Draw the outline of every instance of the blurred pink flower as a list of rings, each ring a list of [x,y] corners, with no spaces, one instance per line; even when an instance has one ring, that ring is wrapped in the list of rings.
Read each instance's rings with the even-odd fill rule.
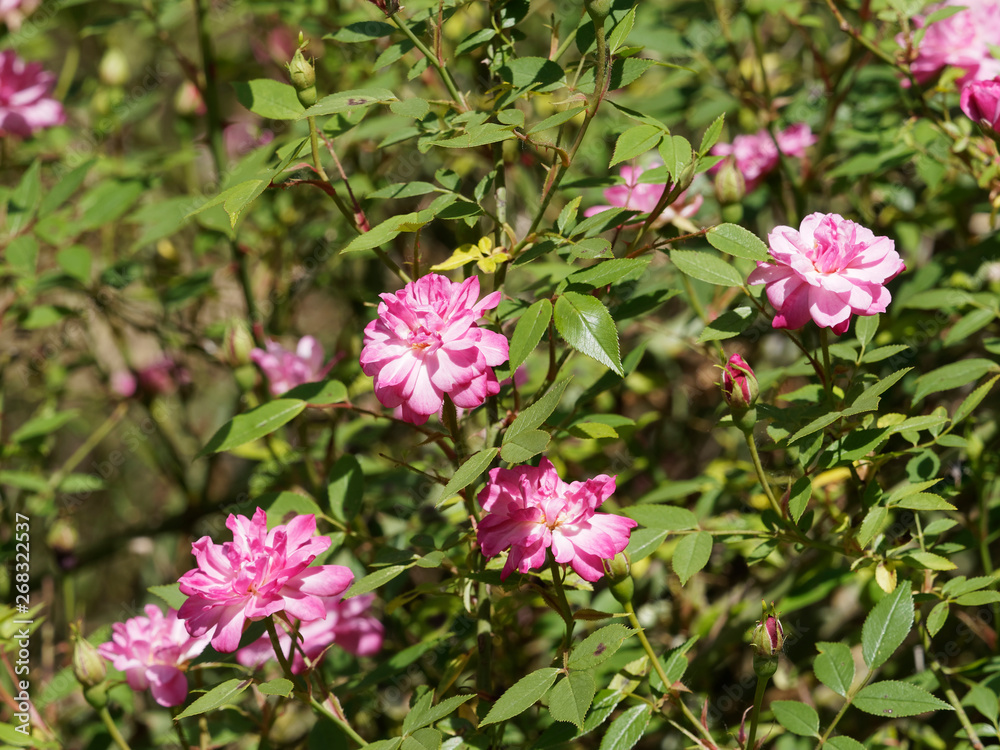
[[[315,663],[332,643],[355,655],[365,656],[377,653],[382,645],[384,633],[383,624],[369,611],[376,595],[368,594],[345,600],[338,597],[325,599],[324,603],[327,613],[325,618],[301,624],[298,631],[302,647],[311,662]],[[269,636],[265,633],[259,639],[237,651],[236,658],[239,663],[255,669],[265,662],[276,658]],[[296,648],[292,664],[293,673],[305,672],[306,664],[300,649]],[[291,647],[291,635],[278,627],[279,643],[286,657]]]
[[[134,395],[137,389],[137,382],[135,377],[131,371],[127,370],[119,370],[112,373],[110,377],[110,385],[113,392],[118,395],[124,398],[128,398]]]
[[[267,341],[267,351],[255,347],[250,353],[251,360],[258,365],[268,378],[271,394],[277,396],[299,385],[322,380],[333,367],[335,359],[323,366],[324,351],[320,343],[313,336],[304,336],[299,341],[294,353],[287,350],[274,341]]]
[[[892,297],[884,285],[906,268],[895,249],[893,241],[886,237],[876,237],[869,229],[835,214],[813,213],[802,220],[799,230],[779,225],[769,234],[768,241],[775,264],[760,262],[747,279],[750,284],[766,284],[767,297],[777,313],[773,321],[773,328],[799,329],[811,318],[819,327],[830,327],[838,336],[846,331],[852,314],[871,315],[885,311]]]
[[[0,51],[0,136],[7,134],[28,137],[37,130],[61,124],[66,120],[61,103],[50,97],[50,92],[56,78],[52,73],[44,72],[40,63],[26,63],[12,50]]]
[[[478,524],[477,535],[483,554],[491,558],[509,548],[510,552],[501,574],[503,580],[515,570],[525,573],[545,566],[547,549],[551,547],[556,563],[569,563],[577,574],[591,582],[599,580],[604,574],[602,560],[611,559],[628,545],[631,529],[637,525],[636,521],[622,516],[594,512],[615,491],[615,478],[602,474],[584,482],[563,483],[549,459],[543,458],[538,467],[520,466],[513,469],[496,468],[490,471],[490,480],[477,499],[486,513]]]
[[[180,590],[189,597],[178,612],[192,635],[198,637],[212,631],[212,647],[221,652],[236,651],[245,624],[281,612],[305,622],[322,619],[328,615],[322,597],[339,596],[349,587],[354,576],[348,568],[337,565],[308,566],[332,544],[328,536],[315,536],[316,527],[315,516],[311,514],[297,516],[286,525],[277,525],[268,533],[266,512],[258,507],[252,520],[242,516],[230,515],[225,525],[233,532],[233,541],[216,546],[207,535],[191,545],[198,565],[180,578]]]
[[[20,28],[22,21],[40,5],[41,0],[0,0],[0,23],[4,23],[11,31],[16,31]]]
[[[207,112],[207,108],[202,97],[201,93],[195,83],[189,80],[185,80],[178,88],[174,97],[174,106],[177,112],[182,116],[203,115]]]
[[[384,406],[391,408],[402,407],[401,418],[414,424],[423,424],[429,416],[441,410],[446,393],[459,408],[475,408],[500,390],[492,368],[508,360],[508,341],[503,335],[478,326],[476,322],[486,310],[496,307],[502,295],[495,291],[479,301],[479,280],[475,275],[458,284],[438,274],[427,274],[394,294],[382,294],[377,318],[367,325],[360,360],[364,373],[374,377],[375,395]]]
[[[928,82],[946,65],[963,69],[966,73],[959,81],[960,85],[974,79],[989,79],[1000,74],[1000,62],[994,56],[990,46],[1000,46],[1000,0],[948,0],[927,8],[928,14],[948,6],[961,6],[965,9],[929,25],[917,49],[917,58],[909,65],[914,77],[921,84]],[[915,26],[923,26],[925,16],[914,18]],[[896,39],[901,46],[906,42],[901,33]]]
[[[996,131],[1000,131],[1000,75],[991,80],[970,82],[963,87],[961,97],[961,109],[970,119],[986,128],[991,128]]]
[[[625,185],[615,185],[604,190],[604,196],[610,205],[596,205],[585,210],[584,215],[589,217],[614,207],[620,207],[640,211],[644,214],[652,213],[667,187],[666,184],[642,183],[638,180],[645,170],[641,167],[622,166],[620,174],[625,181]],[[671,205],[666,206],[652,226],[658,226],[674,222],[679,218],[687,219],[694,215],[702,205],[704,198],[700,195],[689,196],[684,190]]]
[[[262,130],[257,122],[239,121],[226,126],[223,130],[223,141],[228,158],[236,159],[253,150],[269,143],[274,139],[274,133],[270,130]]]
[[[764,129],[753,135],[739,135],[734,138],[732,144],[719,143],[710,150],[713,155],[732,156],[745,181],[747,193],[751,191],[759,185],[763,178],[778,166],[780,158],[778,146],[786,156],[801,158],[805,156],[805,149],[814,144],[816,139],[808,125],[800,122],[776,134],[778,148],[767,129]],[[710,169],[712,173],[716,172],[721,166],[721,162]]]
[[[139,390],[145,395],[149,397],[174,393],[178,386],[190,383],[190,373],[170,357],[165,356],[160,359],[136,371],[135,376]]]
[[[187,662],[201,654],[210,641],[208,636],[193,638],[187,631],[176,610],[169,609],[166,616],[152,603],[145,607],[146,616],[138,616],[112,626],[112,640],[99,646],[98,651],[102,656],[112,662],[115,668],[125,673],[129,686],[138,691],[150,688],[154,699],[160,706],[169,707],[183,704],[189,687],[184,672]]]

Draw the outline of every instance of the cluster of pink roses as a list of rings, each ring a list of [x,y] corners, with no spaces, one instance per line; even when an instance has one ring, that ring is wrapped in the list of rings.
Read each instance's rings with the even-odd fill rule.
[[[13,50],[0,51],[0,136],[8,134],[26,138],[41,129],[61,124],[66,120],[61,103],[49,96],[56,78],[53,74],[43,71],[40,63],[27,63],[16,55]]]
[[[1000,131],[1000,61],[993,51],[1000,47],[1000,0],[946,0],[927,10],[934,11],[950,6],[963,8],[952,15],[934,22],[927,26],[910,67],[914,79],[921,84],[927,83],[945,67],[955,67],[965,72],[957,81],[961,89],[961,108],[968,117],[985,128]],[[918,25],[923,26],[925,18],[917,18]],[[896,39],[902,45],[905,39],[901,36]]]
[[[171,608],[165,617],[155,605],[147,605],[145,615],[114,625],[112,641],[101,646],[98,651],[126,674],[129,685],[136,690],[151,688],[155,701],[167,707],[181,704],[187,695],[186,665],[210,644],[219,652],[236,652],[247,623],[276,615],[292,629],[297,628],[302,642],[291,656],[292,638],[287,632],[279,634],[279,644],[292,659],[294,671],[300,672],[315,663],[333,643],[359,656],[377,652],[382,645],[383,625],[368,613],[373,597],[340,598],[354,579],[352,571],[340,565],[310,565],[331,543],[329,537],[315,535],[316,524],[314,515],[301,515],[268,531],[266,513],[259,507],[252,519],[230,514],[226,524],[233,534],[233,541],[217,545],[207,536],[192,544],[197,567],[180,577],[180,591],[189,596],[178,612]],[[236,660],[254,668],[275,656],[267,636],[239,650]]]
[[[802,159],[805,155],[805,149],[816,143],[816,138],[807,124],[798,123],[777,133],[773,139],[768,130],[761,130],[757,134],[736,136],[731,144],[720,143],[712,148],[711,154],[731,158],[744,179],[747,192],[754,190],[768,174],[775,170],[779,163],[781,154]],[[713,174],[721,168],[721,162],[710,170]]]

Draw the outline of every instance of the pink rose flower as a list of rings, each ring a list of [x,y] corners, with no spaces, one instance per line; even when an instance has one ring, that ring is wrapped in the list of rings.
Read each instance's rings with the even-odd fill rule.
[[[115,668],[125,673],[128,684],[137,692],[150,688],[154,699],[160,706],[169,707],[183,704],[188,691],[188,684],[184,672],[187,662],[201,654],[209,642],[208,636],[193,638],[187,631],[176,610],[169,609],[166,616],[152,603],[145,606],[146,617],[138,616],[112,626],[112,640],[99,646],[98,651],[102,656],[112,662]]]
[[[522,573],[545,566],[547,548],[551,547],[556,563],[569,563],[577,574],[593,583],[604,575],[602,560],[611,559],[628,546],[630,531],[638,523],[626,517],[594,512],[615,491],[615,478],[602,474],[584,482],[565,483],[559,477],[551,462],[544,457],[538,467],[520,466],[513,469],[496,468],[490,471],[490,480],[478,497],[479,503],[487,513],[478,524],[477,535],[483,554],[491,558],[507,549],[511,549],[500,577],[505,580],[515,569]]]
[[[65,121],[65,114],[61,104],[49,95],[55,80],[54,74],[43,71],[40,63],[26,63],[12,50],[0,51],[0,136],[8,134],[27,137],[38,130],[61,124]]]
[[[296,648],[292,662],[292,671],[298,674],[306,671],[306,663],[302,653],[302,649],[314,665],[330,645],[335,644],[354,655],[365,656],[377,653],[383,644],[384,626],[370,611],[376,595],[368,594],[345,600],[338,597],[325,599],[324,604],[327,613],[324,619],[302,623],[298,630],[301,648]],[[236,656],[237,661],[244,666],[256,668],[265,662],[276,658],[269,636],[265,634],[256,641],[240,649]],[[291,636],[285,631],[278,627],[279,644],[287,658],[291,647]]]
[[[959,81],[960,85],[976,79],[988,79],[1000,74],[1000,62],[992,55],[991,46],[1000,46],[1000,2],[996,0],[947,0],[927,9],[929,13],[948,6],[964,6],[966,8],[949,17],[936,21],[926,28],[925,34],[917,49],[917,56],[910,66],[911,72],[918,83],[923,84],[931,80],[945,65],[963,69],[966,73]],[[924,17],[914,19],[918,26],[923,26]],[[902,46],[905,40],[900,34],[896,41]]]
[[[0,23],[6,24],[9,29],[16,32],[20,27],[24,19],[40,5],[41,0],[0,0]]]
[[[313,336],[304,336],[299,341],[294,353],[285,349],[276,342],[268,341],[266,351],[255,347],[250,354],[251,360],[258,365],[268,378],[271,395],[278,396],[299,385],[322,380],[332,368],[335,360],[323,365],[324,353],[323,348]]]
[[[625,181],[625,185],[615,185],[604,190],[604,196],[610,205],[596,205],[585,210],[584,215],[589,217],[614,207],[620,207],[639,211],[647,215],[653,211],[668,185],[639,182],[639,178],[645,170],[641,167],[622,166],[620,174]],[[702,205],[703,199],[702,195],[689,196],[684,190],[674,202],[666,207],[653,223],[653,227],[675,222],[679,218],[687,219],[694,215]]]
[[[374,377],[375,396],[387,409],[401,407],[401,419],[414,424],[423,424],[429,416],[442,410],[444,394],[448,394],[457,407],[469,409],[479,406],[490,396],[499,392],[500,387],[492,368],[508,360],[508,341],[503,335],[478,326],[476,321],[500,303],[501,293],[493,292],[479,301],[479,280],[475,275],[458,284],[441,275],[427,274],[394,294],[382,294],[377,318],[367,325],[360,360],[364,373]]]
[[[961,109],[970,119],[985,128],[991,128],[996,131],[1000,131],[1000,75],[991,80],[983,81],[973,81],[963,87],[961,95]]]
[[[768,237],[771,254],[776,260],[775,264],[760,262],[747,280],[751,284],[766,284],[767,297],[777,312],[773,322],[773,328],[799,329],[811,318],[819,327],[830,327],[838,336],[846,331],[852,314],[871,315],[885,311],[892,297],[884,285],[906,268],[895,249],[893,241],[886,237],[876,237],[869,229],[835,214],[813,213],[802,220],[799,231],[786,226],[776,227]]]
[[[780,158],[778,149],[768,130],[764,129],[753,135],[740,135],[735,137],[732,144],[719,143],[711,149],[711,154],[732,157],[745,180],[747,193],[756,188],[767,174],[771,172],[778,166]],[[799,123],[777,133],[776,138],[782,154],[798,158],[804,157],[806,148],[816,143],[816,138],[807,124]],[[714,174],[720,168],[721,163],[714,166],[710,171]]]
[[[198,566],[180,577],[180,590],[189,597],[179,611],[179,617],[184,620],[191,635],[198,637],[212,631],[212,646],[219,652],[231,652],[237,649],[245,624],[281,612],[305,622],[322,619],[328,615],[322,598],[341,595],[353,581],[353,574],[348,568],[338,565],[308,566],[332,544],[328,536],[315,536],[316,526],[315,515],[299,515],[286,525],[277,525],[268,533],[266,512],[258,507],[252,520],[231,514],[225,523],[233,533],[233,541],[216,546],[206,535],[192,545]]]

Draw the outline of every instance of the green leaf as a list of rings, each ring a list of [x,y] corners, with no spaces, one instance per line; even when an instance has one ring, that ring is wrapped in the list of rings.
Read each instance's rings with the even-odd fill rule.
[[[707,234],[707,238],[710,244],[717,249],[732,256],[758,261],[768,261],[770,258],[768,246],[754,234],[741,226],[727,223],[712,228]]]
[[[965,315],[948,331],[943,343],[947,347],[964,341],[977,331],[990,324],[996,317],[995,310],[980,308],[972,311]]]
[[[698,343],[728,339],[740,334],[750,326],[756,316],[755,310],[748,306],[742,306],[724,312],[715,319],[706,324],[698,339]]]
[[[249,687],[252,683],[252,679],[231,679],[220,684],[198,698],[182,712],[175,717],[176,720],[205,713],[216,709],[228,703],[232,703],[234,699]]]
[[[737,270],[729,263],[716,256],[701,251],[672,250],[670,254],[670,259],[679,270],[691,277],[712,284],[730,287],[742,287],[743,279]]]
[[[507,720],[520,714],[540,700],[550,689],[561,671],[557,668],[550,667],[537,670],[520,679],[513,685],[496,701],[480,724],[482,726]]]
[[[422,727],[431,725],[453,713],[458,707],[475,697],[474,694],[461,695],[443,700],[436,706],[431,705],[434,693],[430,690],[410,711],[404,718],[402,729],[404,733],[409,733]]]
[[[866,348],[874,338],[879,326],[880,318],[880,314],[873,314],[875,315],[859,316],[855,324],[855,334],[861,344],[862,348]]]
[[[897,681],[884,681],[867,685],[859,692],[852,703],[859,709],[873,715],[892,718],[906,717],[937,710],[953,710],[951,706],[935,697],[924,689],[913,684]]]
[[[515,125],[506,125],[495,123],[485,123],[468,129],[465,133],[446,139],[434,141],[434,146],[446,148],[473,148],[514,138]]]
[[[866,750],[865,746],[861,743],[848,736],[841,735],[829,738],[825,744],[834,750]]]
[[[54,413],[50,415],[31,418],[12,433],[10,439],[12,443],[21,443],[51,434],[76,417],[80,413],[75,408]]]
[[[260,684],[258,688],[261,693],[265,695],[275,695],[284,697],[288,697],[292,692],[294,686],[292,682],[285,678],[276,678]]]
[[[567,291],[557,299],[554,314],[556,328],[571,347],[607,366],[620,376],[624,377],[620,354],[618,334],[614,321],[607,309],[601,302],[592,296]]]
[[[612,158],[609,167],[643,154],[656,146],[664,136],[664,131],[660,128],[647,124],[642,124],[630,128],[622,133],[617,140]]]
[[[652,707],[647,704],[640,704],[627,710],[612,722],[601,741],[599,750],[630,750],[636,745],[643,735],[652,715]]]
[[[363,471],[357,458],[351,454],[344,454],[335,463],[331,469],[327,487],[329,507],[332,516],[343,523],[348,524],[352,523],[359,513],[363,503],[365,480]]]
[[[416,730],[412,735],[403,738],[401,750],[440,750],[442,743],[443,736],[441,732],[435,729],[427,728]]]
[[[355,581],[347,592],[343,596],[344,599],[349,599],[375,590],[396,578],[407,569],[411,565],[391,565],[375,571]]]
[[[521,411],[517,417],[507,429],[503,440],[504,444],[518,435],[535,429],[541,426],[555,410],[572,378],[566,378],[554,384],[541,398],[534,403]]]
[[[307,514],[312,514],[319,517],[323,512],[312,498],[294,491],[281,491],[268,493],[257,497],[256,504],[267,511],[267,526],[269,530],[288,522],[292,516]]]
[[[194,458],[199,458],[209,454],[225,451],[263,437],[273,432],[302,412],[307,406],[306,402],[295,399],[278,399],[257,407],[235,417],[221,427],[198,453]]]
[[[1000,371],[1000,366],[991,360],[980,358],[974,358],[957,361],[938,368],[918,377],[915,383],[915,392],[913,398],[913,404],[917,403],[930,394],[961,387],[977,379],[986,373]]]
[[[794,521],[798,523],[806,509],[812,493],[812,484],[810,478],[806,476],[798,478],[791,488],[789,496],[788,509]]]
[[[780,700],[771,702],[772,710],[777,721],[788,731],[800,736],[819,737],[819,716],[814,708],[802,702],[789,700]]]
[[[862,630],[862,644],[865,663],[873,670],[882,665],[903,642],[907,636],[913,623],[914,607],[910,581],[905,581],[900,583],[894,591],[883,598],[873,609],[865,620]]]
[[[370,88],[344,91],[327,96],[298,115],[296,119],[328,115],[343,112],[351,112],[377,104],[393,102],[398,98],[389,90],[381,88]]]
[[[279,120],[296,120],[305,110],[299,100],[295,89],[292,85],[269,79],[257,79],[247,82],[236,82],[232,83],[238,101],[248,110],[265,118]]]
[[[282,394],[281,398],[292,398],[302,400],[313,406],[320,406],[344,402],[348,400],[347,388],[344,384],[335,380],[326,380],[302,384],[293,388]]]
[[[585,718],[596,692],[596,683],[592,674],[587,671],[575,671],[570,673],[555,686],[549,697],[549,712],[554,720],[569,722],[575,725],[582,730]]]
[[[712,535],[704,531],[698,531],[682,538],[675,549],[671,563],[683,586],[690,578],[707,564],[710,558],[713,544]]]
[[[826,427],[842,417],[841,412],[830,412],[814,420],[799,430],[786,441],[790,445],[802,438]]]
[[[664,654],[660,659],[665,674],[671,686],[682,679],[689,665],[687,653],[699,639],[697,635],[690,638],[681,645]],[[649,676],[650,685],[653,689],[663,693],[668,691],[659,676],[658,672],[654,669]]]
[[[147,190],[146,184],[138,180],[121,181],[113,180],[106,180],[87,191],[77,204],[82,211],[76,227],[77,231],[85,231],[94,230],[112,222],[126,213]]]
[[[17,187],[11,192],[7,207],[6,228],[8,237],[15,237],[32,222],[40,204],[42,191],[40,173],[40,160],[36,159],[22,175]]]
[[[813,668],[816,678],[839,695],[846,697],[854,679],[855,671],[855,665],[851,650],[847,645],[840,643],[818,642],[816,646],[820,653],[814,661]]]
[[[675,135],[664,138],[660,144],[659,151],[664,163],[674,182],[678,181],[686,165],[691,162],[693,154],[690,143],[684,137]]]
[[[588,268],[573,273],[564,280],[567,285],[582,285],[592,288],[602,287],[630,281],[641,277],[650,261],[648,258],[638,258],[632,259],[623,258],[606,260]]]
[[[32,277],[36,274],[37,262],[39,248],[38,243],[34,236],[27,234],[16,238],[9,243],[5,250],[6,260],[12,270],[22,275]]]
[[[979,576],[968,579],[964,576],[958,576],[948,581],[942,588],[942,592],[945,596],[952,597],[958,597],[970,592],[982,589],[988,586],[995,586],[998,580],[993,576]]]
[[[517,464],[526,462],[546,449],[550,440],[550,435],[546,432],[539,430],[529,430],[520,433],[509,439],[505,437],[501,450],[501,458],[511,464]]]
[[[945,570],[953,570],[957,568],[956,564],[950,560],[934,553],[926,551],[916,550],[903,555],[903,559],[915,567],[932,570],[944,571]]]
[[[566,665],[572,669],[587,669],[597,666],[605,661],[618,651],[625,639],[632,635],[634,630],[618,623],[601,628],[588,636],[573,648]]]
[[[56,253],[56,262],[65,272],[85,285],[90,283],[92,257],[89,249],[81,245],[74,245],[62,249]]]
[[[635,22],[637,7],[633,6],[629,11],[615,26],[608,37],[607,44],[609,53],[613,55],[621,48],[631,31]]]
[[[369,20],[350,24],[325,37],[343,43],[360,43],[371,42],[376,39],[392,35],[396,30],[395,26],[379,21]]]
[[[187,599],[187,596],[181,593],[179,589],[179,582],[173,584],[150,586],[146,590],[163,600],[169,607],[179,610]]]
[[[976,591],[961,596],[956,599],[955,603],[961,606],[980,606],[994,603],[1000,601],[1000,592],[996,591]]]
[[[64,174],[57,173],[58,179],[54,185],[46,191],[41,200],[38,212],[39,218],[43,218],[59,208],[64,202],[77,193],[91,167],[97,159],[90,159]],[[55,169],[60,170],[63,165],[57,165]]]
[[[697,517],[692,511],[681,507],[665,505],[642,504],[628,507],[622,511],[623,515],[631,518],[647,528],[671,531],[694,529],[697,525]]]
[[[495,37],[497,32],[492,28],[484,28],[476,31],[465,37],[455,48],[455,55],[462,55],[482,45],[491,40]]]
[[[430,110],[430,104],[424,99],[417,97],[411,97],[400,101],[391,102],[389,106],[391,111],[396,115],[419,119],[427,115]]]
[[[580,106],[571,108],[553,115],[544,119],[530,128],[527,132],[529,135],[557,127],[567,122],[586,110],[586,106]]]
[[[906,509],[927,511],[940,510],[956,510],[955,506],[936,495],[928,493],[918,493],[906,496],[894,504],[890,500],[887,504],[891,507],[905,508]]]
[[[522,364],[539,343],[550,323],[552,312],[552,303],[547,299],[541,299],[531,305],[518,321],[510,341],[509,364],[512,373]]]
[[[494,447],[477,452],[462,464],[445,486],[441,498],[441,503],[452,497],[475,481],[489,466],[499,452],[499,449]]]
[[[876,505],[869,509],[862,523],[857,535],[856,540],[860,547],[865,548],[871,541],[883,528],[888,518],[888,509],[880,505]]]
[[[936,636],[946,622],[949,615],[949,603],[945,600],[935,605],[930,612],[927,618],[926,625],[928,632],[932,637]]]
[[[978,387],[970,394],[956,410],[952,419],[953,423],[957,423],[963,420],[967,417],[975,410],[988,394],[994,385],[1000,377],[999,375],[993,377]]]
[[[709,150],[716,144],[723,128],[725,115],[723,114],[718,116],[706,130],[702,138],[699,149],[699,154],[704,155],[708,154]]]

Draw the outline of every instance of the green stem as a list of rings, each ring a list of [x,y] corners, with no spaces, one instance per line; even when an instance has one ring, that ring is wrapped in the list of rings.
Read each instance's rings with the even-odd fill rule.
[[[119,731],[106,707],[99,709],[99,715],[106,727],[113,740],[120,750],[132,750]]]
[[[457,413],[457,409],[454,403],[448,394],[444,394],[443,403],[443,420],[451,435],[452,440],[455,447],[455,457],[457,463],[461,463],[467,456],[467,450],[462,432],[458,423]]]
[[[557,600],[560,605],[560,614],[565,623],[566,629],[563,644],[563,651],[568,652],[571,646],[575,621],[572,616],[572,610],[567,597],[562,581],[562,567],[556,562],[554,558],[550,558],[549,560],[553,583],[556,592]]]
[[[751,717],[751,723],[749,732],[745,746],[746,750],[753,750],[755,744],[759,721],[760,714],[769,677],[758,677]]]
[[[869,670],[862,682],[854,688],[849,689],[844,703],[821,737],[815,749],[820,750],[824,745],[837,725],[852,703],[854,698],[869,681],[874,673],[872,670]]]
[[[313,708],[332,720],[343,731],[353,740],[362,747],[367,747],[369,744],[358,734],[350,726],[346,721],[333,712],[323,704],[311,697],[310,702]]]
[[[948,701],[955,711],[962,726],[965,730],[969,741],[975,750],[982,750],[984,746],[962,706],[960,700],[951,685],[950,680],[937,659],[932,658],[929,664],[931,670],[939,682]],[[925,652],[931,655],[931,638],[925,623],[921,623],[919,630]]]
[[[823,356],[823,365],[825,374],[824,385],[828,398],[832,400],[832,390],[833,380],[830,363],[829,342],[829,334],[827,328],[820,328],[821,345]]]
[[[681,696],[676,694],[668,677],[658,657],[648,639],[643,628],[639,622],[631,602],[627,602],[623,606],[630,622],[638,637],[643,648],[653,667],[664,686],[665,691],[675,696],[678,705],[688,720],[708,742],[710,747],[715,747],[715,742],[711,735],[701,722],[697,719],[684,702]]]
[[[126,415],[128,408],[127,402],[120,403],[108,418],[95,430],[89,436],[55,473],[51,475],[44,493],[48,495],[56,490],[63,480],[93,449],[114,427]]]
[[[784,515],[780,505],[771,488],[763,467],[752,433],[744,433],[746,441],[756,473],[773,511],[777,514],[779,520],[784,521]]]
[[[425,57],[432,66],[437,70],[449,93],[455,102],[463,110],[468,110],[468,105],[464,97],[457,87],[449,72],[438,59],[409,28],[404,22],[397,18],[395,13],[388,16],[392,21]]]
[[[174,727],[180,743],[184,750],[190,750],[190,744],[183,730],[181,723],[177,720],[177,716],[180,712],[179,707],[172,707],[170,710],[172,715]]]
[[[297,687],[300,685],[300,681],[292,670],[290,662],[284,653],[280,643],[273,616],[269,616],[265,621],[266,628],[269,635],[273,650],[285,676]]]
[[[492,695],[492,642],[493,632],[491,618],[491,603],[486,584],[480,582],[477,587],[477,597],[479,601],[477,613],[477,645],[478,659],[476,677],[476,689],[486,695]],[[482,562],[482,555],[476,555]]]

